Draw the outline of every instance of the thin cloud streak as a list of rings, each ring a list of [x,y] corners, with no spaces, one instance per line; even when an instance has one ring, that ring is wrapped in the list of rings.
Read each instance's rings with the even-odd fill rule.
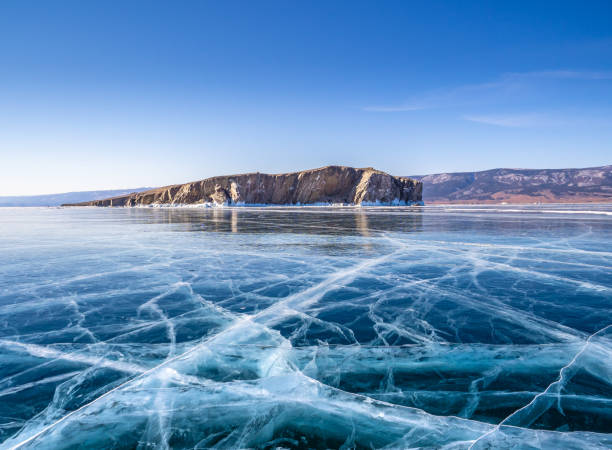
[[[375,112],[403,112],[425,110],[464,105],[474,103],[478,96],[490,92],[500,91],[511,87],[510,83],[506,82],[491,82],[487,83],[464,85],[453,88],[444,88],[433,90],[419,97],[398,105],[392,105],[370,106],[362,108],[364,111]]]
[[[404,112],[454,107],[479,103],[491,100],[490,96],[498,97],[517,92],[536,80],[581,80],[585,81],[606,80],[612,80],[612,72],[606,71],[602,72],[592,71],[560,70],[549,70],[547,71],[517,72],[510,72],[502,74],[497,80],[485,83],[464,85],[451,88],[436,89],[398,105],[388,105],[368,106],[363,108],[364,111],[389,113],[398,112]]]
[[[606,71],[602,72],[592,71],[559,70],[551,70],[549,71],[539,71],[519,73],[509,73],[504,75],[508,77],[523,78],[536,78],[559,79],[592,80],[608,80],[612,79],[612,72]]]
[[[579,117],[572,116],[552,115],[544,113],[523,113],[525,114],[473,115],[465,115],[461,117],[464,120],[489,125],[514,128],[541,127],[578,126],[587,125],[605,127],[612,126],[612,120],[605,117],[587,117],[583,116]]]
[[[407,104],[409,105],[389,106],[378,106],[364,107],[363,110],[370,112],[401,112],[414,111],[428,109],[430,108],[428,106],[420,105],[413,105]]]
[[[520,114],[518,115],[471,115],[463,116],[462,119],[469,121],[490,125],[505,127],[522,127],[545,126],[550,126],[563,125],[562,121],[557,121],[545,116],[538,114]]]

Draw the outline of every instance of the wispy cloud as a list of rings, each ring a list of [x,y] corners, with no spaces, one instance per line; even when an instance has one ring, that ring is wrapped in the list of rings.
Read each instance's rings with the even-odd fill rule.
[[[508,96],[513,96],[525,89],[543,80],[612,80],[612,72],[608,71],[547,70],[542,71],[520,72],[511,72],[505,73],[495,80],[483,83],[463,85],[454,87],[437,89],[429,91],[397,104],[368,106],[364,107],[363,111],[388,113],[416,111],[430,109],[446,108],[483,103],[498,102]]]
[[[451,88],[443,88],[432,90],[396,105],[385,105],[369,106],[362,108],[366,111],[375,112],[396,112],[417,111],[422,110],[456,106],[464,104],[468,104],[489,92],[500,91],[511,87],[510,82],[501,82],[498,81],[487,83],[464,85]]]
[[[539,71],[516,73],[508,73],[503,75],[502,77],[509,78],[521,78],[525,79],[532,78],[555,79],[595,80],[608,80],[612,79],[612,72],[608,71],[587,71],[565,70],[551,70],[547,71]]]
[[[413,104],[402,104],[404,105],[390,106],[370,106],[362,108],[364,111],[375,112],[397,112],[414,111],[426,109],[429,109],[429,107],[425,105]]]
[[[608,127],[612,126],[612,119],[602,116],[578,116],[566,114],[530,113],[522,113],[520,114],[496,114],[466,115],[462,116],[463,120],[489,125],[504,127],[518,128],[537,127],[579,126],[584,125],[603,127]]]
[[[505,127],[522,127],[545,126],[550,126],[561,125],[562,121],[553,119],[544,115],[534,113],[534,114],[501,115],[468,115],[461,117],[465,120],[490,125]]]

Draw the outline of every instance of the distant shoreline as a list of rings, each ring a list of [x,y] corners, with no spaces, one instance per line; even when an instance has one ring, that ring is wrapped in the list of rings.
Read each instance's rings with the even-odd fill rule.
[[[159,205],[115,206],[94,206],[88,205],[74,206],[50,205],[26,206],[0,206],[0,209],[94,209],[104,210],[106,209],[149,210],[184,209],[209,210],[271,209],[373,209],[371,210],[386,208],[396,209],[415,208],[455,208],[462,207],[471,209],[479,207],[488,208],[499,207],[503,208],[520,207],[590,206],[612,206],[612,201],[607,202],[572,202],[538,203],[442,203],[432,202],[401,205],[391,204],[366,205],[352,204],[317,204],[295,205],[269,204],[223,205],[207,205],[195,204],[179,205],[163,204]]]

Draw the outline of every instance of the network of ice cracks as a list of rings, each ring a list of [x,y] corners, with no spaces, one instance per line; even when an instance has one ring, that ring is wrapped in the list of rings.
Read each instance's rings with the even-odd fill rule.
[[[4,448],[533,448],[612,448],[612,221],[608,215],[557,211],[429,208],[379,208],[339,211],[262,209],[192,210],[64,209],[8,210],[0,213],[0,446]]]

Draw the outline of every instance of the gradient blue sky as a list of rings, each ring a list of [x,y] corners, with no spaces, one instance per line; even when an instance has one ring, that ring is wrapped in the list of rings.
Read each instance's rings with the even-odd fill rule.
[[[166,185],[217,175],[250,171],[285,172],[333,164],[374,167],[399,175],[478,170],[499,167],[582,167],[612,163],[612,1],[513,1],[469,2],[355,1],[215,1],[1,1],[0,10],[0,195],[36,194],[78,190]]]

